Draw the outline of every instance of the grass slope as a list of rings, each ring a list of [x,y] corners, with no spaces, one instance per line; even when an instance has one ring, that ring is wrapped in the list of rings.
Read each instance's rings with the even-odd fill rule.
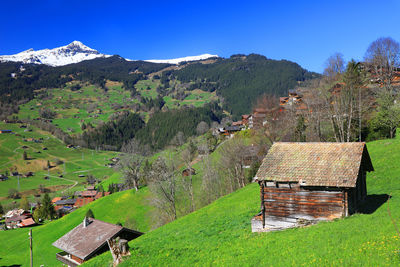
[[[147,204],[147,199],[148,191],[146,187],[137,192],[130,190],[117,193],[104,197],[85,206],[58,220],[33,228],[33,240],[34,266],[60,266],[61,264],[56,260],[55,253],[60,251],[51,245],[56,240],[72,229],[82,221],[86,212],[90,207],[97,219],[112,223],[120,222],[124,224],[125,220],[133,218],[135,221],[136,229],[143,232],[147,232],[150,228],[148,212],[152,209]],[[0,231],[0,238],[1,242],[0,251],[0,266],[16,265],[29,266],[29,247],[28,234],[29,228],[20,229],[5,231]]]
[[[61,141],[50,134],[34,127],[30,126],[31,132],[25,132],[23,128],[19,128],[22,124],[6,124],[0,121],[0,129],[11,129],[15,134],[0,134],[0,173],[4,174],[8,170],[15,168],[21,173],[32,171],[36,175],[28,178],[20,178],[19,189],[21,192],[38,188],[41,183],[47,187],[65,185],[73,185],[76,180],[79,183],[76,190],[82,188],[81,183],[86,181],[86,177],[77,177],[81,174],[85,175],[92,174],[97,178],[104,179],[116,172],[112,169],[105,166],[105,164],[110,162],[109,159],[117,155],[117,152],[105,151],[95,151],[87,149],[70,149]],[[0,182],[0,202],[6,201],[9,188],[14,188],[18,189],[18,181],[17,177],[9,177],[9,180]],[[24,141],[24,139],[29,140],[31,138],[38,140],[42,138],[42,143],[36,143],[32,141]],[[29,160],[22,160],[23,150],[27,152]],[[50,171],[44,170],[47,166],[48,159],[53,167]],[[57,159],[61,160],[66,163],[64,171],[64,164],[56,166]],[[46,180],[42,178],[49,175],[50,179]],[[31,195],[34,193],[29,191],[26,195]],[[64,174],[62,179],[57,176]],[[21,146],[29,147],[25,149]],[[42,149],[47,147],[47,151]]]
[[[75,91],[70,89],[75,85],[80,83],[74,82],[67,83],[64,88],[54,88],[46,90],[47,96],[40,99],[37,97],[24,104],[20,105],[20,109],[17,115],[22,119],[32,119],[39,118],[39,110],[45,108],[55,111],[57,115],[51,122],[64,131],[70,134],[82,133],[83,131],[81,127],[83,123],[96,126],[103,122],[107,122],[112,114],[118,111],[127,110],[133,111],[131,105],[140,103],[136,98],[132,98],[130,92],[122,88],[122,83],[108,81],[106,85],[108,89],[105,91],[97,86],[84,84],[81,89]],[[215,92],[211,93],[200,90],[184,91],[189,95],[183,100],[172,99],[172,95],[164,96],[164,100],[167,107],[171,109],[178,108],[183,105],[199,107],[218,99]],[[140,80],[135,86],[141,96],[155,99],[158,94],[155,88],[159,85],[159,81],[145,80]],[[148,119],[148,112],[140,110],[138,111]]]
[[[308,227],[268,233],[251,233],[250,220],[259,210],[259,189],[257,184],[252,184],[240,190],[216,201],[210,205],[200,210],[157,229],[137,239],[130,242],[132,255],[120,266],[167,266],[214,265],[225,266],[254,265],[261,264],[265,266],[324,266],[328,265],[337,266],[398,266],[400,262],[399,252],[400,242],[387,212],[387,203],[383,204],[374,212],[370,214],[356,214],[350,217],[329,222],[324,222]],[[400,174],[400,166],[394,163],[400,161],[400,139],[394,140],[385,140],[368,143],[368,148],[376,171],[368,175],[368,195],[379,195],[392,193],[393,197],[390,201],[391,212],[394,218],[400,218],[400,185],[398,181]],[[108,266],[111,260],[111,255],[106,253],[88,262],[84,266]],[[369,208],[375,205],[374,201],[369,201]]]

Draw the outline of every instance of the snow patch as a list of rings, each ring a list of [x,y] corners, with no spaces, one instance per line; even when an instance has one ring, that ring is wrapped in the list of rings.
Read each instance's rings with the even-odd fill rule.
[[[193,56],[189,56],[180,58],[170,59],[157,59],[143,60],[145,61],[155,63],[165,63],[174,64],[178,64],[182,62],[189,61],[195,61],[209,59],[207,58],[219,57],[218,55],[206,54],[201,54],[203,55]]]

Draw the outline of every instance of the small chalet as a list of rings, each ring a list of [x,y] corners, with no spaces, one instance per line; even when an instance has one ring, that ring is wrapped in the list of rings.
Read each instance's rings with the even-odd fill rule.
[[[242,124],[248,127],[248,128],[252,128],[253,126],[252,115],[244,114],[246,115],[242,115]]]
[[[12,130],[5,129],[1,129],[3,130],[0,130],[0,134],[11,133],[12,133]]]
[[[90,191],[94,191],[95,190],[95,186],[91,185],[87,186],[86,190]]]
[[[71,208],[75,206],[74,205],[77,200],[75,199],[61,199],[63,200],[59,200],[54,203],[55,207],[55,211],[56,210],[67,207]]]
[[[55,197],[52,199],[52,203],[54,204],[58,201],[62,200],[64,198],[60,197]]]
[[[309,224],[322,220],[329,220],[351,215],[356,212],[367,196],[366,179],[366,173],[374,170],[366,145],[362,142],[358,143],[291,143],[279,142],[273,144],[263,161],[257,173],[256,178],[260,186],[261,200],[261,212],[252,219],[252,232],[277,230]]]
[[[83,222],[53,243],[52,245],[63,251],[56,254],[57,260],[69,266],[77,266],[93,257],[109,250],[107,241],[118,237],[125,240],[129,241],[138,237],[143,234],[143,233],[120,226],[90,218],[85,218]]]
[[[77,199],[76,200],[76,201],[74,205],[75,208],[79,208],[88,204],[94,201],[94,198],[79,198]]]
[[[8,211],[5,215],[5,224],[8,229],[11,229],[23,227],[35,225],[36,223],[32,218],[32,214],[28,211],[26,211],[22,209],[13,209],[15,210]]]
[[[87,191],[82,191],[81,193],[81,197],[86,198],[94,198],[96,196],[97,192],[98,191],[92,190],[85,190]]]

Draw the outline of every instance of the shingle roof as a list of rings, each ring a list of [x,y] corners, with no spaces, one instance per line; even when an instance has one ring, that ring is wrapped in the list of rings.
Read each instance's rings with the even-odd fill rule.
[[[95,200],[92,198],[78,198],[75,203],[74,206],[77,207],[81,207],[88,204],[89,203]]]
[[[142,233],[131,230],[123,227],[98,220],[90,218],[89,221],[90,222],[85,228],[82,223],[77,226],[69,232],[53,243],[53,247],[54,246],[62,250],[78,257],[84,260],[90,256],[94,252],[103,245],[104,245],[107,240],[117,235],[120,231],[125,230],[132,232],[135,232],[139,237]]]
[[[34,218],[28,218],[26,219],[21,221],[20,226],[21,227],[25,227],[33,225],[37,224],[36,223],[33,219]]]
[[[94,197],[97,193],[97,191],[82,191],[81,194],[82,197]]]
[[[366,171],[373,171],[373,167],[365,143],[361,142],[357,143],[305,143],[283,142],[278,142],[273,144],[268,153],[265,157],[257,173],[256,177],[260,180],[265,180],[287,182],[291,181],[300,183],[307,186],[355,187],[359,170],[362,163]]]
[[[54,204],[57,205],[74,205],[74,204],[76,201],[76,199],[63,199],[65,200],[60,200],[55,202]]]

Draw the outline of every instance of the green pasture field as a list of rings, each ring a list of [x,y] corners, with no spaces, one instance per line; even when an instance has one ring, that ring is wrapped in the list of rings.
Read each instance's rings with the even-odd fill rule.
[[[93,211],[95,218],[115,224],[119,222],[124,225],[127,220],[133,221],[135,229],[142,232],[146,232],[150,230],[150,216],[151,208],[147,203],[148,189],[144,188],[137,192],[134,190],[129,190],[112,194],[99,199],[59,219],[40,226],[33,227],[33,244],[34,266],[63,266],[60,262],[56,260],[55,254],[60,250],[50,245],[56,240],[65,234],[81,222],[89,208]],[[29,266],[29,259],[28,228],[22,228],[5,231],[0,231],[0,238],[1,242],[0,251],[0,266],[7,266],[16,265]]]
[[[108,89],[107,92],[93,85],[84,85],[80,90],[72,91],[71,87],[77,83],[75,82],[67,84],[64,88],[55,88],[46,90],[49,96],[42,99],[35,98],[27,103],[20,105],[20,109],[17,115],[21,119],[32,119],[39,118],[39,109],[47,108],[57,113],[56,118],[52,119],[52,123],[64,131],[70,134],[78,134],[83,132],[82,125],[90,123],[95,126],[102,122],[108,121],[111,115],[118,111],[124,110],[123,106],[135,103],[139,103],[137,99],[131,97],[130,92],[122,88],[122,84],[117,82],[108,82],[106,85]],[[199,107],[205,104],[217,99],[215,92],[211,93],[200,90],[195,90],[191,91],[186,91],[190,94],[182,101],[174,99],[169,95],[163,97],[168,108],[178,108],[183,105]],[[143,97],[156,98],[157,94],[156,88],[159,84],[159,81],[145,80],[141,80],[135,86],[138,91]],[[148,113],[140,110],[140,113],[148,119]],[[119,107],[114,105],[120,105]]]
[[[18,178],[9,176],[9,180],[0,182],[0,201],[5,201],[9,188],[14,188],[22,192],[29,190],[37,189],[41,183],[47,187],[62,185],[72,185],[78,181],[77,189],[82,188],[82,184],[86,181],[86,177],[77,177],[80,175],[86,175],[91,174],[100,179],[104,180],[116,172],[112,169],[105,166],[109,161],[110,158],[114,157],[119,153],[106,151],[97,151],[80,148],[67,148],[65,144],[50,134],[32,126],[27,126],[32,132],[25,132],[25,128],[20,128],[21,124],[7,124],[0,122],[0,129],[9,129],[14,132],[11,134],[0,134],[0,173],[4,174],[16,170],[22,174],[32,171],[35,176],[24,178],[20,175],[18,187]],[[27,151],[28,160],[23,160],[23,152]],[[47,161],[49,161],[51,166],[50,170],[47,170]],[[51,179],[43,179],[47,175]],[[27,192],[27,194],[33,194],[33,192]],[[59,164],[58,160],[64,162]]]
[[[81,127],[83,123],[87,124],[90,123],[94,126],[98,125],[101,121],[107,121],[110,115],[114,113],[113,104],[123,105],[134,101],[129,101],[130,97],[130,93],[122,88],[120,83],[112,83],[108,88],[107,92],[92,85],[84,86],[79,90],[75,91],[71,91],[71,83],[63,88],[56,88],[47,90],[50,96],[45,99],[34,99],[25,104],[20,106],[20,110],[18,114],[19,118],[24,119],[28,118],[33,119],[39,117],[39,110],[42,108],[49,108],[57,113],[57,117],[53,119],[53,123],[64,131],[70,133],[82,133]]]
[[[356,214],[349,217],[307,227],[267,233],[251,233],[250,219],[259,212],[259,188],[257,184],[252,184],[218,200],[210,205],[159,228],[129,243],[131,248],[131,254],[121,266],[190,266],[194,265],[207,266],[254,266],[260,264],[264,266],[400,266],[400,238],[388,214],[388,203],[394,220],[400,223],[400,166],[394,163],[400,161],[400,138],[370,142],[367,146],[376,172],[369,173],[367,179],[369,196],[366,205],[368,212],[364,214]],[[84,266],[108,266],[112,260],[109,252],[87,262]],[[386,202],[388,194],[393,194],[390,202]]]

